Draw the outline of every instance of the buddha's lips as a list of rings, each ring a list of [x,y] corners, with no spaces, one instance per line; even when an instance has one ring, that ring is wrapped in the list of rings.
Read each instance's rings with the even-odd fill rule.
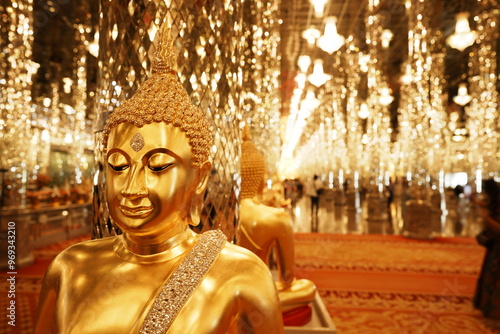
[[[124,215],[129,216],[135,216],[133,217],[139,216],[143,216],[148,214],[152,212],[153,210],[153,206],[147,206],[129,207],[122,205],[120,205],[120,209]]]

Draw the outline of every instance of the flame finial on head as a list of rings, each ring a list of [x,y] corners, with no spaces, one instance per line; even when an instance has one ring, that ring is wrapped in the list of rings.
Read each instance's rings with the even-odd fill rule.
[[[188,139],[192,149],[193,168],[201,168],[204,162],[209,159],[212,142],[212,133],[206,116],[197,105],[193,104],[186,90],[179,79],[176,69],[176,58],[173,51],[171,34],[168,25],[164,23],[157,36],[159,40],[154,57],[151,70],[152,74],[140,87],[130,99],[126,100],[115,109],[106,121],[102,140],[104,152],[107,152],[108,138],[113,128],[121,123],[130,123],[138,127],[153,123],[159,123],[163,122],[181,128]],[[134,140],[133,145],[139,145],[140,141]]]
[[[241,184],[240,197],[241,199],[252,198],[257,195],[262,191],[266,169],[266,165],[265,158],[252,142],[250,130],[248,125],[246,125],[242,135],[243,141],[241,145]]]
[[[171,33],[170,29],[167,24],[163,24],[163,25],[159,32],[160,36],[160,40],[156,49],[152,63],[152,74],[160,74],[175,73],[175,68],[176,58],[174,54],[173,49]]]
[[[252,138],[248,124],[247,123],[243,129],[243,133],[242,137],[243,141],[250,141]]]

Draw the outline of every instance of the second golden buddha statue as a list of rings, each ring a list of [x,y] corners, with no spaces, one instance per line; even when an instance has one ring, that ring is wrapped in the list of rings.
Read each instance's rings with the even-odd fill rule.
[[[296,279],[295,272],[294,235],[291,218],[282,208],[276,208],[261,204],[257,196],[263,192],[266,167],[264,157],[252,143],[248,128],[245,128],[243,136],[241,166],[241,192],[240,215],[240,232],[238,244],[250,250],[259,256],[269,267],[269,258],[273,248],[276,257],[278,270],[278,277],[276,282],[282,310],[287,311],[309,304],[315,298],[316,288],[313,282],[305,279]]]

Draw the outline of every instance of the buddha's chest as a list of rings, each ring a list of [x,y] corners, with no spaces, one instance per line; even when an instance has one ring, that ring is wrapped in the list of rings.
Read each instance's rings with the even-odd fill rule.
[[[132,266],[114,266],[115,270],[102,270],[99,274],[74,276],[69,284],[62,284],[58,300],[59,332],[80,334],[87,333],[137,333],[143,322],[159,290],[165,282],[166,277],[175,269],[163,266],[159,267],[149,266],[139,268]],[[231,294],[224,288],[224,284],[213,285],[217,278],[216,272],[208,272],[202,281],[196,286],[191,295],[184,303],[172,326],[173,332],[181,328],[192,328],[195,333],[219,333],[221,328],[226,328],[231,320]],[[193,323],[193,317],[204,321]],[[97,280],[90,277],[98,277]]]
[[[118,266],[113,270],[104,271],[100,269],[98,275],[91,275],[81,274],[61,284],[57,304],[58,322],[60,326],[60,332],[69,333],[126,333],[137,332],[137,323],[143,319],[145,311],[164,280],[172,269],[161,265],[157,268],[130,266]]]

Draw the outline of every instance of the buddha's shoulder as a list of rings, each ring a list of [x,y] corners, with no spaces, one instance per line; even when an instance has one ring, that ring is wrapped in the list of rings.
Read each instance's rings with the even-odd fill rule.
[[[90,261],[94,261],[97,256],[112,252],[114,243],[117,237],[109,237],[107,238],[97,239],[84,241],[73,245],[67,248],[57,255],[54,262],[69,262],[78,261],[78,262],[86,260]]]
[[[219,255],[217,260],[218,264],[227,269],[231,271],[238,270],[251,270],[254,272],[259,273],[263,271],[268,273],[269,269],[260,258],[252,252],[244,248],[234,244],[226,243],[226,244]]]
[[[237,245],[226,243],[215,263],[212,272],[216,274],[216,278],[224,282],[224,288],[228,295],[236,295],[245,299],[257,295],[263,295],[274,296],[275,292],[275,285],[270,271],[263,261],[253,253]]]
[[[80,273],[82,268],[90,268],[97,263],[101,262],[104,257],[113,257],[113,244],[115,237],[108,238],[84,241],[71,246],[67,248],[57,255],[51,263],[46,273],[46,280],[50,281],[55,279],[57,281],[58,277],[62,276],[66,276],[70,273]]]
[[[286,212],[284,208],[278,208],[270,206],[260,203],[252,203],[246,207],[241,207],[240,214],[241,220],[246,221],[250,220],[251,221],[275,222],[278,221],[290,221],[291,219],[290,215]]]

